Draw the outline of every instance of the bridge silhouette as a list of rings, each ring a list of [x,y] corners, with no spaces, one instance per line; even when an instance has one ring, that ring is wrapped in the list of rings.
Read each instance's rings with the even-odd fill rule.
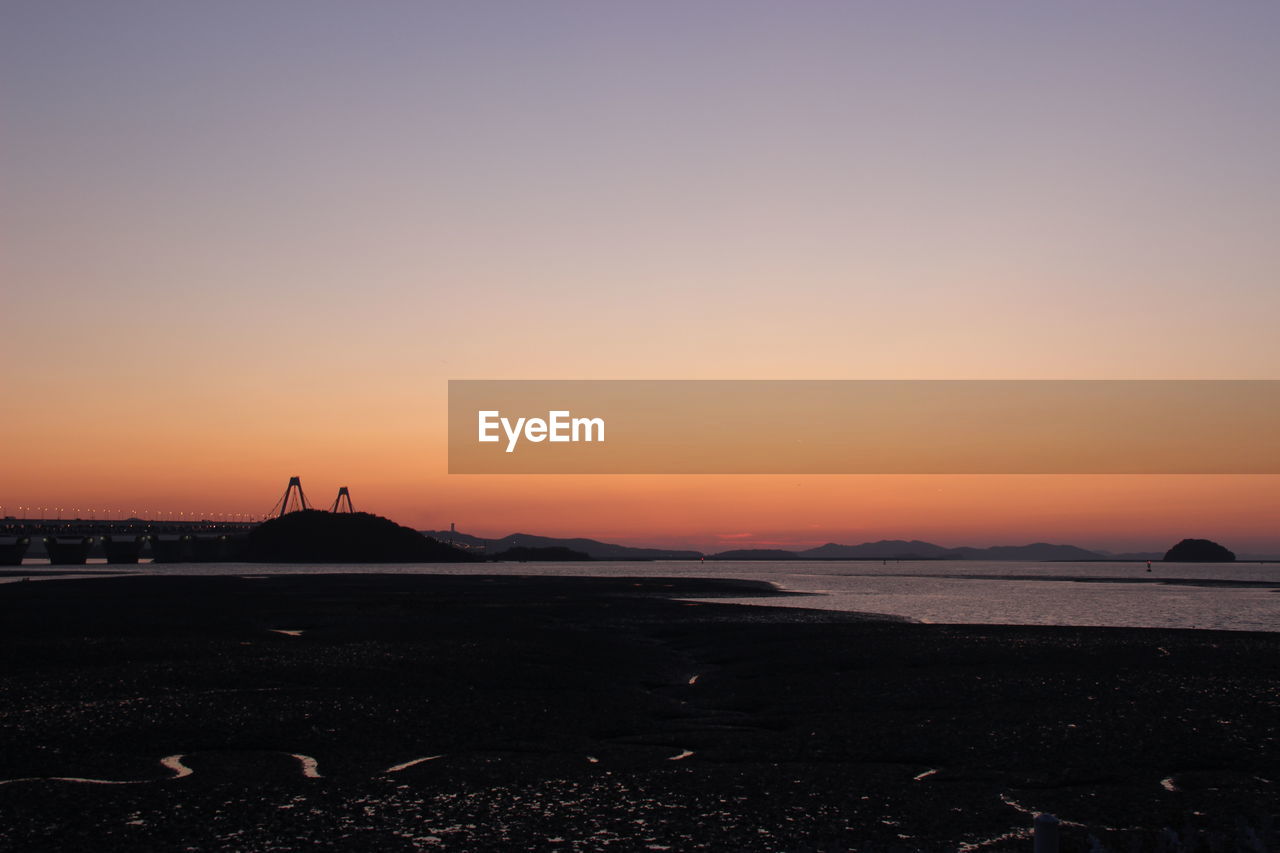
[[[96,518],[95,510],[86,510],[91,517],[62,517],[63,508],[18,506],[21,517],[7,515],[0,519],[0,565],[20,565],[24,558],[48,557],[51,565],[83,565],[91,558],[104,556],[109,563],[122,564],[136,563],[146,555],[156,562],[207,562],[239,559],[248,532],[264,521],[291,512],[313,508],[302,491],[300,476],[291,478],[283,496],[267,514],[257,515],[234,513],[143,513],[157,517]],[[330,512],[354,512],[348,486],[340,487]],[[58,513],[56,517],[48,515],[51,509]],[[26,514],[40,512],[32,518]]]

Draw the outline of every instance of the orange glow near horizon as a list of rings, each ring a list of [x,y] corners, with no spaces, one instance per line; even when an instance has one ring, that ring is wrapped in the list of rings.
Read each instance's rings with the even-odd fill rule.
[[[381,514],[418,529],[447,529],[452,521],[464,532],[493,538],[515,532],[564,537],[581,536],[629,544],[692,548],[709,552],[744,547],[806,548],[832,541],[849,544],[882,539],[919,539],[949,546],[1007,544],[1047,541],[1115,551],[1161,550],[1184,537],[1212,538],[1242,553],[1276,554],[1275,520],[1280,509],[1280,476],[1034,476],[831,475],[827,476],[495,476],[447,476],[436,465],[396,470],[393,457],[349,459],[357,468],[335,462],[282,465],[278,471],[244,469],[269,462],[266,453],[236,465],[231,457],[212,454],[203,461],[170,458],[173,467],[162,473],[163,464],[138,471],[126,461],[54,472],[49,465],[32,477],[30,491],[6,493],[3,513],[18,516],[17,506],[63,508],[94,508],[97,515],[178,513],[262,515],[280,495],[289,474],[299,472],[311,503],[322,508],[331,503],[339,485],[350,485],[357,509]]]
[[[247,371],[161,384],[87,382],[82,390],[42,391],[28,377],[25,392],[41,403],[14,408],[2,426],[7,468],[0,484],[0,505],[6,515],[34,515],[17,507],[106,508],[114,511],[261,515],[272,506],[292,474],[301,475],[310,500],[321,508],[331,503],[339,485],[350,486],[357,509],[376,512],[418,529],[446,529],[452,521],[464,532],[491,537],[520,532],[712,551],[743,547],[808,547],[831,541],[850,543],[882,539],[919,539],[945,545],[987,545],[1050,541],[1115,551],[1162,550],[1183,537],[1210,537],[1241,553],[1280,554],[1280,476],[859,476],[641,475],[515,476],[447,474],[444,382],[423,388],[396,376],[380,378],[320,369],[294,373],[290,393],[275,394],[279,369],[263,376]]]

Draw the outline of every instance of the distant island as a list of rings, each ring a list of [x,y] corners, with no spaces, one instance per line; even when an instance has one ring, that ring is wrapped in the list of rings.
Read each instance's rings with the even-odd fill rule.
[[[853,560],[876,559],[913,560],[950,560],[963,559],[986,560],[1033,560],[1082,561],[1108,559],[1108,555],[1070,545],[1039,543],[1015,546],[996,546],[981,548],[964,546],[949,548],[917,540],[882,540],[858,545],[827,544],[795,553],[802,559],[834,559]]]
[[[251,531],[246,542],[246,558],[254,562],[318,563],[447,562],[466,562],[476,560],[475,556],[426,536],[383,517],[366,513],[338,513],[309,509],[286,514],[263,523]]]
[[[744,549],[727,551],[707,556],[712,560],[893,560],[898,561],[951,560],[1096,561],[1110,559],[1108,555],[1068,545],[1037,543],[1019,546],[996,546],[985,548],[964,547],[948,548],[920,541],[884,540],[860,545],[844,545],[832,543],[801,551],[769,549]]]
[[[782,561],[803,559],[795,552],[776,549],[737,549],[718,553],[708,556],[707,559],[714,560],[772,560]]]
[[[553,561],[560,562],[589,561],[593,559],[589,554],[561,546],[538,547],[516,546],[494,555],[490,559],[497,561]]]
[[[423,530],[423,535],[451,544],[469,553],[489,558],[517,547],[534,548],[564,547],[585,554],[597,561],[700,560],[958,560],[1102,561],[1107,560],[1158,560],[1162,554],[1157,552],[1116,555],[1065,544],[1039,543],[985,547],[947,547],[919,540],[883,540],[852,545],[832,543],[797,551],[767,548],[738,549],[709,554],[698,551],[622,545],[585,538],[559,538],[519,533],[491,539],[451,530]]]
[[[496,554],[518,547],[535,548],[562,547],[586,554],[593,560],[617,560],[636,561],[659,560],[698,560],[704,556],[700,551],[636,547],[607,543],[585,538],[556,538],[517,533],[496,539],[488,539],[454,531],[420,530],[423,535],[460,547],[470,553],[489,555]]]
[[[517,533],[498,538],[487,538],[451,530],[423,530],[422,535],[450,544],[467,553],[483,559],[540,559],[536,557],[509,557],[504,554],[516,548],[542,549],[565,548],[597,561],[698,560],[733,561],[791,561],[795,560],[866,561],[892,560],[897,561],[944,560],[1103,562],[1132,561],[1235,561],[1236,555],[1221,546],[1206,540],[1186,540],[1167,552],[1155,551],[1116,553],[1087,549],[1072,545],[1037,542],[1023,545],[967,546],[947,547],[920,540],[882,540],[857,544],[828,543],[809,549],[745,548],[705,554],[699,551],[623,545],[584,538],[560,538]],[[1185,542],[1205,543],[1221,551],[1198,551],[1209,556],[1186,556]]]
[[[1194,539],[1188,538],[1181,541],[1168,550],[1163,559],[1167,562],[1233,562],[1237,559],[1234,553],[1218,543],[1205,539]]]

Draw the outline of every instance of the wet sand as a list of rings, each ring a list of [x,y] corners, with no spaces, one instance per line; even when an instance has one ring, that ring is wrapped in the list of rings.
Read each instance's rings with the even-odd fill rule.
[[[534,849],[543,850],[1026,850],[1032,812],[1052,811],[1064,819],[1064,850],[1085,849],[1091,833],[1112,851],[1155,850],[1163,829],[1229,850],[1255,836],[1262,849],[1280,849],[1280,743],[1280,634],[1164,630],[922,625],[836,613],[687,602],[679,598],[770,594],[761,584],[728,581],[400,575],[289,575],[266,577],[124,577],[0,585],[0,850]]]

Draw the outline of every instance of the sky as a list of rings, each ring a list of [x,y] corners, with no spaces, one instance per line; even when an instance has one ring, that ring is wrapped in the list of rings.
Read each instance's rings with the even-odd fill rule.
[[[526,532],[712,548],[721,542],[799,545],[903,537],[954,545],[1049,540],[1122,550],[1163,548],[1185,535],[1214,537],[1239,550],[1280,553],[1280,477],[450,477],[446,472],[446,384],[449,379],[695,378],[1278,378],[1280,297],[1280,5],[1257,2],[617,2],[88,2],[9,0],[0,6],[0,267],[5,313],[0,505],[212,514],[266,512],[295,473],[318,504],[347,484],[357,505],[414,526],[492,535]]]

